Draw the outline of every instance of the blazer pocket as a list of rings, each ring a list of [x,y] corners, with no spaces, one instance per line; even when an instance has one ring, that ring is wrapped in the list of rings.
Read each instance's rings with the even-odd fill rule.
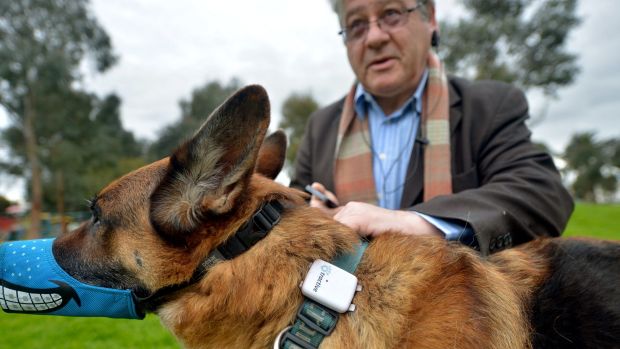
[[[452,179],[453,191],[455,193],[463,191],[469,189],[476,188],[479,186],[477,170],[476,166],[474,166],[469,169],[461,173],[453,175]]]

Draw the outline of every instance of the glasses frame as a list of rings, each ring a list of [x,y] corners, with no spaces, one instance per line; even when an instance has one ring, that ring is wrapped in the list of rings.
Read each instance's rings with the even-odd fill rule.
[[[359,38],[354,40],[349,38],[348,34],[346,33],[352,29],[342,28],[338,33],[338,35],[341,35],[344,43],[349,43],[356,42],[360,41],[366,37],[372,23],[376,23],[378,28],[383,31],[387,31],[381,27],[385,20],[384,18],[378,18],[371,21],[369,20],[365,21],[365,27],[364,34],[359,37]],[[390,28],[402,27],[408,23],[409,15],[420,8],[425,3],[420,2],[414,6],[410,8],[405,8],[403,13],[399,14],[404,20],[398,25]]]

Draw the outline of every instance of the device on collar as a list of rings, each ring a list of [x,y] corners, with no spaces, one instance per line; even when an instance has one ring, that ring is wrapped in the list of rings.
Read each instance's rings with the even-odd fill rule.
[[[5,312],[12,313],[42,314],[87,317],[103,317],[137,319],[144,319],[144,313],[138,310],[132,291],[107,288],[85,284],[72,277],[61,268],[54,257],[52,251],[52,246],[55,239],[41,239],[35,240],[6,242],[0,245],[0,306]]]
[[[362,291],[357,282],[357,278],[352,274],[356,269],[368,245],[368,241],[361,241],[352,253],[341,254],[333,260],[333,264],[317,259],[312,265],[305,279],[300,285],[302,292],[306,298],[299,308],[293,324],[280,332],[274,343],[274,349],[302,348],[307,349],[317,349],[325,336],[329,336],[335,328],[339,317],[339,312],[354,311],[356,306],[351,303],[356,291]]]
[[[355,310],[355,305],[351,304],[356,291],[361,290],[356,276],[328,262],[318,259],[313,262],[304,280],[301,285],[302,294],[310,299],[339,313],[343,313]]]

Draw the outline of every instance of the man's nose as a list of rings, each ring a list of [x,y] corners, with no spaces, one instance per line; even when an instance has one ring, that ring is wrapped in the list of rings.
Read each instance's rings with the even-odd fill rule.
[[[381,28],[381,25],[379,21],[371,21],[369,24],[366,40],[366,45],[369,47],[376,47],[382,45],[389,40],[390,36],[385,30]]]

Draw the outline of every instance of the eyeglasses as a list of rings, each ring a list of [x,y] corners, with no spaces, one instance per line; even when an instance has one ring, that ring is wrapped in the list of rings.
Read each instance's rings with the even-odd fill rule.
[[[351,24],[347,26],[338,33],[342,35],[344,43],[351,43],[360,41],[365,38],[369,30],[371,23],[376,22],[378,27],[384,31],[388,31],[404,25],[408,22],[409,14],[417,10],[424,4],[418,3],[417,5],[411,8],[395,9],[386,9],[376,20],[372,21],[361,19],[354,20]]]

